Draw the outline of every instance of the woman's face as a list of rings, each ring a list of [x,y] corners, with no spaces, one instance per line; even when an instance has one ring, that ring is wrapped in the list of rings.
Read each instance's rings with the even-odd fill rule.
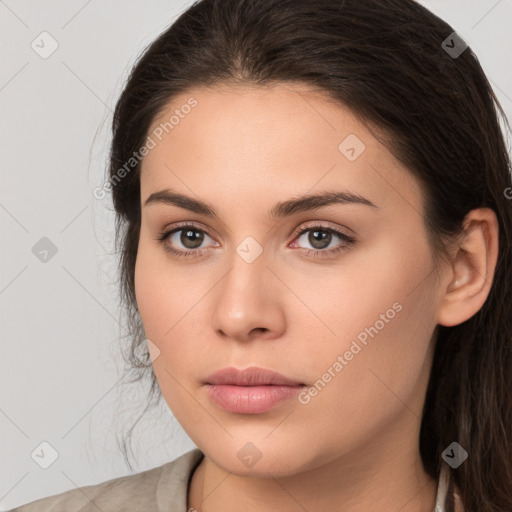
[[[152,353],[154,370],[165,400],[183,428],[202,451],[226,471],[242,474],[285,476],[314,468],[344,456],[366,463],[406,444],[416,446],[433,349],[433,337],[440,300],[439,286],[434,284],[431,254],[423,221],[422,191],[415,177],[346,109],[299,85],[197,89],[175,98],[164,113],[153,123],[141,173],[141,227],[135,276],[137,302]],[[205,383],[211,374],[228,366],[243,369],[252,366],[262,367],[304,384],[291,398],[272,405],[233,398],[230,405],[250,409],[227,410],[212,398]],[[148,198],[161,190],[188,197],[188,204],[154,200],[145,205]],[[337,201],[304,201],[304,197],[338,194]],[[210,211],[189,209],[194,202],[207,203]],[[174,231],[161,244],[157,240],[160,233]],[[343,202],[342,193],[361,200]],[[183,252],[182,258],[165,248]]]

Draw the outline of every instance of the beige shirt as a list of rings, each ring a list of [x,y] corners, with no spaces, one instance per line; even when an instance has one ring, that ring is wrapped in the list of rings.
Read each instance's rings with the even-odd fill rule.
[[[94,485],[85,486],[34,501],[11,510],[10,512],[126,512],[130,511],[161,512],[187,512],[187,502],[188,490],[192,474],[203,458],[203,454],[199,449],[195,448],[172,461],[158,467],[131,475],[113,479]],[[438,486],[436,506],[433,512],[446,512],[445,505],[449,481],[449,472],[446,464],[443,463]],[[463,511],[459,503],[456,512]]]

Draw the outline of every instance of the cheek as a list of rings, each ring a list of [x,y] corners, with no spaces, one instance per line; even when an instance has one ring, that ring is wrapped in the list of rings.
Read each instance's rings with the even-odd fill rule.
[[[148,250],[142,240],[139,245],[135,269],[134,281],[137,304],[147,337],[151,339],[159,337],[158,333],[162,330],[165,318],[161,313],[167,306],[162,301],[161,281],[158,277],[162,275],[158,269],[152,251]]]
[[[139,244],[134,277],[135,292],[140,315],[144,325],[147,337],[151,339],[154,338],[159,347],[166,337],[170,336],[174,325],[184,313],[183,308],[184,295],[189,289],[182,289],[179,284],[179,278],[176,273],[171,270],[169,263],[169,258],[165,250],[152,239],[147,231],[142,230]],[[189,287],[193,290],[193,286]]]
[[[146,337],[152,341],[159,349],[159,356],[152,362],[158,379],[164,378],[167,386],[178,386],[169,375],[176,375],[181,381],[194,373],[194,369],[197,365],[197,356],[204,347],[205,332],[199,324],[197,316],[201,311],[201,298],[206,294],[201,285],[188,275],[184,275],[177,271],[171,270],[167,257],[163,249],[153,248],[141,242],[135,268],[135,292],[138,306]]]
[[[169,282],[169,272],[164,269],[159,261],[158,251],[151,248],[141,241],[136,261],[134,281],[136,299],[146,338],[150,339],[158,348],[160,352],[159,357],[154,361],[160,364],[167,355],[167,340],[173,336],[175,330],[174,326],[178,320],[177,316],[181,308],[177,300],[178,295],[172,282]]]
[[[330,417],[333,424],[341,418],[357,420],[357,424],[363,424],[369,429],[405,408],[404,401],[419,418],[422,412],[417,393],[424,381],[428,360],[429,344],[435,324],[435,307],[431,298],[433,293],[429,279],[425,279],[431,267],[427,249],[419,243],[416,250],[400,255],[393,244],[382,248],[377,259],[372,255],[373,262],[362,259],[357,265],[351,265],[350,270],[330,281],[323,291],[329,299],[329,306],[325,301],[322,317],[336,334],[322,343],[322,350],[311,351],[311,347],[302,347],[314,361],[316,378],[320,379],[318,396],[311,399]],[[317,307],[320,312],[321,299],[317,298]]]
[[[428,324],[420,319],[423,313],[422,300],[413,300],[410,296],[408,300],[400,300],[403,309],[384,325],[375,322],[360,332],[364,334],[365,343],[360,342],[357,337],[352,338],[355,342],[350,350],[346,342],[340,343],[340,349],[330,356],[331,366],[337,355],[345,355],[347,350],[356,352],[350,361],[345,357],[346,364],[333,380],[314,400],[318,400],[317,404],[312,406],[325,423],[331,425],[331,431],[339,444],[347,443],[352,446],[375,439],[391,425],[400,425],[399,417],[414,430],[417,421],[422,417],[423,402],[431,362],[429,348],[431,334]]]
[[[186,332],[187,318],[186,314],[189,307],[185,307],[183,295],[179,291],[168,270],[166,272],[159,261],[160,257],[155,250],[148,250],[141,245],[137,258],[135,269],[135,292],[140,315],[144,328],[145,336],[158,347],[157,357],[152,360],[153,370],[156,377],[164,399],[170,409],[178,420],[185,421],[190,413],[186,407],[191,398],[183,389],[183,385],[187,385],[190,380],[190,374],[194,367],[194,360],[198,350],[194,347],[193,336]]]

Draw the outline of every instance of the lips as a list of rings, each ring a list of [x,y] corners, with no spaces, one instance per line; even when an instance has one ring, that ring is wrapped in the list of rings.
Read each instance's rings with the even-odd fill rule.
[[[207,394],[216,404],[226,411],[239,414],[258,414],[266,412],[283,403],[288,402],[297,396],[305,384],[296,380],[286,377],[274,371],[256,367],[250,367],[243,370],[239,370],[233,367],[229,367],[216,372],[204,381]]]
[[[300,386],[305,385],[304,383],[284,376],[275,371],[253,366],[242,370],[232,367],[222,369],[212,374],[205,380],[204,384],[243,386]]]

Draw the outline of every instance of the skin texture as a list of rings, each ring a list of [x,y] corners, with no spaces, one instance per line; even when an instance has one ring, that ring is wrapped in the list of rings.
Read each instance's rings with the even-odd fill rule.
[[[142,207],[141,229],[135,275],[137,301],[147,337],[155,345],[153,367],[166,402],[185,431],[206,456],[193,475],[187,505],[203,512],[280,510],[284,512],[332,510],[361,511],[432,512],[438,485],[423,470],[419,452],[419,431],[423,404],[431,366],[437,324],[456,325],[476,314],[487,298],[496,264],[498,229],[495,213],[487,209],[474,210],[467,218],[468,234],[452,252],[451,264],[443,264],[436,279],[423,219],[424,207],[420,182],[343,106],[301,84],[279,84],[269,87],[220,87],[195,89],[175,98],[152,126],[152,130],[193,97],[199,102],[144,158],[141,174],[141,205],[151,193],[167,188],[211,204],[220,218],[216,219],[169,204],[152,204]],[[291,399],[264,413],[248,415],[226,412],[208,397],[203,381],[215,371],[228,366],[268,368],[312,386],[348,350],[361,332],[374,325],[396,302],[402,307],[361,349],[306,405]],[[270,221],[268,211],[278,202],[308,194],[345,190],[366,197],[379,208],[355,204],[336,204]],[[159,232],[185,220],[206,231],[198,258],[177,258],[156,241]],[[341,229],[354,237],[356,243],[329,257],[324,251],[346,244],[335,235],[322,246],[309,232],[298,234],[310,224]],[[338,148],[350,133],[364,143],[366,149],[352,162]],[[250,264],[236,250],[249,235],[264,251]],[[248,468],[236,454],[251,442],[262,457]],[[185,246],[178,231],[164,242],[181,251],[198,251],[191,242]],[[318,249],[318,259],[306,254],[308,249]]]

